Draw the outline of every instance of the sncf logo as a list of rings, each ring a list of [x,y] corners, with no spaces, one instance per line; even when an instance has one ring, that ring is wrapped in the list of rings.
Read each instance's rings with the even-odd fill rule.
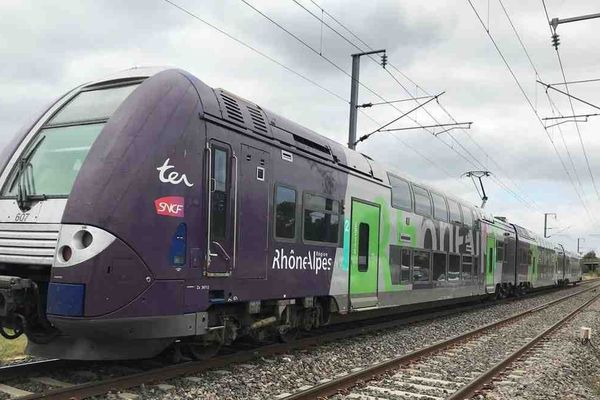
[[[155,200],[156,214],[160,215],[183,218],[184,216],[184,207],[185,201],[183,197],[179,196],[169,196],[167,197],[163,197]]]

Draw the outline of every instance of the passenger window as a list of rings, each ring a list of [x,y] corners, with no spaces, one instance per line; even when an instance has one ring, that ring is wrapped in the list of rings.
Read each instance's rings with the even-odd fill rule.
[[[432,216],[432,206],[430,197],[429,192],[425,189],[415,185],[413,185],[413,191],[415,202],[415,212],[422,215],[427,216]]]
[[[450,254],[449,257],[448,277],[448,281],[456,281],[460,280],[460,255],[454,254]]]
[[[504,261],[504,244],[505,243],[497,241],[496,254],[496,260],[497,262],[501,262]]]
[[[340,206],[338,201],[326,198],[322,196],[305,193],[304,196],[304,232],[303,236],[305,240],[312,241],[332,243],[338,243],[340,213]]]
[[[390,248],[390,257],[391,279],[393,285],[397,285],[403,282],[409,282],[410,280],[411,250],[392,245]]]
[[[433,281],[446,281],[446,262],[447,258],[445,253],[434,253],[433,258]]]
[[[434,217],[439,220],[446,222],[448,221],[448,211],[447,206],[445,200],[443,196],[436,193],[431,193],[432,198],[434,207]]]
[[[228,200],[227,191],[227,174],[228,172],[227,151],[219,148],[214,148],[212,175],[212,181],[211,222],[211,228],[212,240],[224,240],[226,235],[227,211]]]
[[[463,220],[464,225],[468,226],[469,227],[473,226],[473,219],[471,211],[469,208],[461,204],[461,205]]]
[[[428,282],[430,279],[430,253],[425,251],[414,251],[413,256],[413,271],[412,273],[414,282]]]
[[[411,250],[407,249],[402,249],[402,253],[401,274],[401,278],[402,282],[409,282],[411,277],[410,271],[411,263]]]
[[[359,226],[358,254],[358,272],[366,272],[368,269],[369,247],[369,225],[365,223],[360,223]]]
[[[278,238],[291,239],[295,238],[296,203],[296,191],[286,187],[277,185],[275,193],[275,236]]]
[[[449,206],[450,222],[457,223],[462,223],[462,220],[458,203],[450,199],[447,199],[448,205]]]
[[[471,279],[473,263],[473,258],[470,256],[463,256],[462,259],[462,279],[465,280],[469,280]]]
[[[408,182],[400,178],[394,176],[390,174],[388,174],[389,179],[391,187],[392,197],[392,207],[412,211],[412,200],[411,195],[410,186]]]

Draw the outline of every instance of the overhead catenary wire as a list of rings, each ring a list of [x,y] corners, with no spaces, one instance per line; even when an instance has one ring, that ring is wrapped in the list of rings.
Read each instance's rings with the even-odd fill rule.
[[[536,76],[537,81],[542,78],[538,70],[517,29],[511,18],[509,13],[502,0],[498,0],[499,3],[511,27],[513,32],[517,38],[519,43],[527,58]],[[583,191],[583,187],[572,156],[570,151],[567,145],[562,129],[559,129],[560,136],[563,144],[565,148],[570,165],[577,180],[579,186]],[[549,101],[552,105],[552,102],[546,90],[546,95]],[[547,131],[548,128],[544,123],[544,127]],[[537,106],[536,111],[537,113]]]
[[[578,121],[575,120],[576,129],[581,147],[582,152],[585,160],[588,172],[590,176],[593,187],[598,198],[600,201],[600,193],[597,186],[591,167],[588,155],[583,140]],[[570,106],[573,115],[575,115],[575,112],[572,99],[570,95],[565,72],[561,56],[557,45],[555,49],[559,65],[565,86],[565,89],[567,93]],[[549,25],[551,36],[553,33],[550,27],[550,20],[546,5],[545,0],[541,0],[544,10]]]
[[[344,102],[349,104],[349,101],[339,94],[327,88],[301,73],[295,70],[256,48],[241,40],[229,33],[195,14],[187,9],[177,4],[170,0],[162,0],[165,2],[176,8],[213,29],[219,32],[232,40],[267,59],[306,81]]]
[[[317,87],[345,103],[349,102],[338,94],[334,92],[290,67],[277,60],[265,53],[239,39],[222,29],[201,18],[197,15],[170,0],[163,0],[167,3],[192,17],[224,35],[241,45],[253,51],[272,62],[287,70],[297,76]],[[442,140],[441,140],[446,146],[454,151],[467,162],[473,165],[472,160],[468,158],[461,153],[456,151],[453,146]]]
[[[501,50],[493,37],[487,29],[485,29],[485,25],[478,12],[471,0],[467,0],[474,12],[476,16],[495,48],[508,70],[513,79],[532,110],[538,121],[549,139],[556,154],[561,164],[564,171],[567,175],[574,189],[576,194],[591,221],[595,221],[588,207],[574,182],[572,177],[567,168],[558,150],[554,141],[547,130],[536,109],[521,84]]]
[[[458,154],[470,164],[474,165],[472,160],[476,160],[482,167],[486,168],[484,164],[482,163],[453,136],[449,133],[448,135],[457,145],[460,148],[468,154],[469,158],[465,157],[452,146],[448,144],[434,133],[425,129],[427,128],[410,117],[409,118],[438,139],[452,150]],[[313,4],[355,38],[368,49],[371,50],[374,49],[340,21],[313,0],[310,0]],[[296,0],[292,0],[299,6],[330,29],[348,43],[360,51],[364,51],[362,48],[347,38],[337,30],[327,23],[322,22],[322,19],[308,9]],[[418,100],[387,68],[386,73],[410,96],[415,100]],[[415,86],[429,96],[432,96],[428,93],[391,63],[389,63],[390,67],[396,71]],[[438,104],[451,119],[455,124],[459,124],[448,111],[438,102]],[[487,155],[488,159],[492,159],[475,140],[469,135],[466,136],[472,141]],[[531,203],[538,207],[533,200],[529,199],[524,201],[519,197],[523,203],[527,206]],[[425,111],[439,126],[440,122],[425,108]],[[509,178],[512,184],[520,190],[522,190]],[[501,186],[505,191],[507,186],[503,184]],[[372,61],[377,62],[371,55],[370,58]],[[515,192],[511,190],[509,193],[514,194]],[[499,164],[493,160],[498,167]]]
[[[350,102],[340,95],[323,86],[299,72],[245,42],[213,24],[200,17],[187,9],[169,0],[162,0],[183,12],[189,16],[199,21],[239,44],[245,47],[270,61],[302,79],[327,93],[333,97],[347,104]],[[437,164],[403,140],[396,138],[396,139],[436,168],[440,170],[450,177],[454,177],[448,170]],[[381,125],[380,123],[363,110],[359,110],[364,116],[372,121],[377,125]]]

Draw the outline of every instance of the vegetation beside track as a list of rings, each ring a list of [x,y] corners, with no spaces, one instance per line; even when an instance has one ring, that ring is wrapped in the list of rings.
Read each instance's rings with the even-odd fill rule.
[[[10,360],[24,356],[24,350],[27,342],[24,335],[19,338],[15,340],[7,340],[0,337],[0,364],[4,361]]]

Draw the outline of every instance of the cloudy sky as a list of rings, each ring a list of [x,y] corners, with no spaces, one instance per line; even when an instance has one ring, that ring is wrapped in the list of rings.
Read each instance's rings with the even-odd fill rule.
[[[595,190],[592,178],[600,190],[600,117],[590,117],[588,122],[566,123],[545,130],[538,118],[573,114],[567,97],[536,84],[536,78],[551,84],[563,81],[541,1],[470,0],[531,101],[529,105],[467,0],[400,1],[294,0],[171,0],[199,18],[194,17],[163,0],[95,1],[39,1],[5,0],[0,5],[0,146],[4,146],[26,119],[58,95],[79,84],[132,66],[169,65],[186,69],[213,87],[222,87],[344,144],[347,140],[350,79],[341,70],[350,72],[351,54],[358,50],[325,25],[332,27],[360,48],[386,48],[389,58],[388,73],[370,59],[362,58],[359,103],[406,99],[444,92],[439,102],[450,114],[433,102],[389,127],[425,126],[440,123],[473,121],[472,130],[453,130],[434,137],[431,129],[376,134],[357,149],[412,177],[476,203],[480,201],[471,181],[460,176],[468,170],[487,169],[494,175],[484,181],[490,199],[485,209],[542,233],[544,212],[555,212],[559,217],[551,222],[557,240],[574,250],[577,237],[585,237],[584,250],[600,246],[600,194]],[[598,78],[600,19],[561,25],[558,29],[561,38],[560,53],[568,81]],[[358,117],[358,135],[372,131],[416,105],[414,101],[372,107]],[[597,1],[546,0],[549,16],[562,18],[600,12]],[[600,105],[599,82],[568,85],[572,94]],[[323,87],[318,87],[208,26],[199,17]],[[574,101],[575,114],[596,113],[600,110]],[[256,11],[263,13],[306,43],[306,47]],[[510,18],[532,61],[522,48],[506,14]],[[349,28],[363,43],[344,29]],[[323,19],[324,25],[308,11]]]

